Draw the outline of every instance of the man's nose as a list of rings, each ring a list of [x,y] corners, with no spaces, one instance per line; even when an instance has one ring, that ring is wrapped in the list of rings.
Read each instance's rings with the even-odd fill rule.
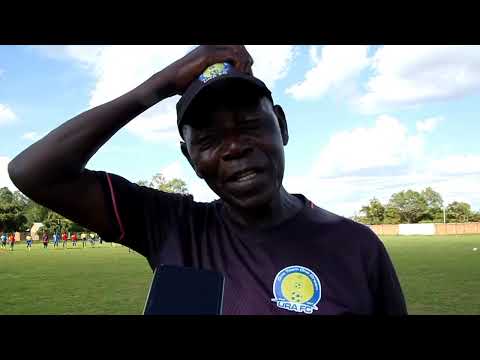
[[[248,141],[247,141],[241,136],[232,135],[227,137],[223,139],[222,155],[222,159],[225,161],[233,160],[234,159],[241,158],[245,156],[252,151],[252,148]]]

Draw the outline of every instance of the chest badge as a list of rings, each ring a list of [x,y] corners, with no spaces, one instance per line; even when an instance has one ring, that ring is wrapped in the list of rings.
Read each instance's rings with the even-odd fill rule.
[[[273,283],[273,290],[274,298],[272,300],[280,308],[291,311],[310,314],[319,308],[315,305],[321,300],[321,285],[318,276],[311,270],[302,266],[295,265],[287,267],[278,272]]]

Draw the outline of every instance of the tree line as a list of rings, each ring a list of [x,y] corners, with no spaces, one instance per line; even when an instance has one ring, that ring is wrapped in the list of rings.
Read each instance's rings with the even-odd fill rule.
[[[363,206],[359,211],[359,215],[355,215],[353,219],[361,223],[373,225],[379,224],[424,223],[443,223],[444,221],[450,223],[475,222],[480,221],[480,212],[473,211],[469,203],[454,201],[444,207],[444,202],[440,194],[429,187],[427,188],[419,192],[411,190],[401,191],[393,194],[387,203],[383,204],[376,198],[371,199],[368,205]]]
[[[51,234],[55,231],[78,232],[91,232],[90,230],[83,227],[55,212],[35,202],[24,195],[19,191],[11,191],[8,187],[0,188],[0,233],[5,232],[28,232],[34,223],[43,223],[42,229]],[[175,178],[167,181],[163,175],[158,173],[149,181],[142,180],[136,183],[139,185],[150,187],[161,191],[188,194],[188,188],[183,180]]]

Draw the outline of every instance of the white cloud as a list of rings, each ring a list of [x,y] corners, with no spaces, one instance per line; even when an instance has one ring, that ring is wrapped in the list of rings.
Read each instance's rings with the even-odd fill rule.
[[[17,118],[15,113],[13,112],[11,108],[6,105],[2,104],[0,104],[0,125],[9,124],[14,122]]]
[[[480,209],[480,194],[478,190],[480,182],[480,155],[452,155],[440,160],[435,152],[430,154],[423,144],[428,131],[433,131],[435,122],[428,119],[440,119],[440,117],[431,118],[418,122],[425,126],[410,134],[406,127],[400,120],[388,115],[382,115],[377,118],[373,126],[354,129],[337,133],[332,136],[326,146],[322,148],[316,161],[312,164],[311,171],[303,176],[297,176],[288,173],[288,164],[284,183],[288,192],[303,193],[318,205],[336,213],[350,217],[372,198],[376,197],[386,203],[392,194],[402,190],[411,189],[419,191],[429,186],[440,192],[446,203],[456,200],[469,202],[475,208]]]
[[[36,141],[42,138],[45,135],[38,134],[37,132],[31,131],[33,132],[28,132],[23,134],[21,138],[24,139],[34,141]]]
[[[70,47],[66,50],[69,56],[87,66],[92,72],[95,77],[96,81],[90,95],[89,105],[93,107],[109,101],[131,90],[168,65],[187,53],[193,47],[189,45],[176,46],[172,45],[150,46],[128,45],[118,45],[112,46],[96,47],[92,49],[80,46]],[[174,97],[163,101],[150,109],[129,123],[126,127],[127,131],[147,141],[155,142],[162,141],[176,141],[180,139],[176,126],[176,112],[175,107],[178,97]]]
[[[1,69],[0,70],[0,77],[4,75],[3,74],[5,73],[5,70]]]
[[[320,59],[318,53],[319,46],[315,45],[311,45],[313,46],[310,46],[309,51],[310,59],[316,64],[320,62]]]
[[[333,89],[342,89],[351,87],[350,81],[363,70],[368,69],[373,73],[365,83],[363,94],[350,94],[352,104],[363,113],[381,113],[396,107],[410,107],[425,103],[452,99],[475,93],[480,91],[480,46],[476,45],[388,45],[380,47],[371,57],[368,53],[369,46],[344,46],[331,45],[322,47],[320,57],[317,46],[310,47],[309,55],[315,66],[305,74],[304,80],[289,87],[286,92],[298,100],[313,99],[319,98]]]
[[[473,209],[480,210],[480,194],[478,188],[480,181],[480,173],[463,176],[444,176],[437,174],[429,174],[425,173],[415,174],[401,175],[361,176],[352,176],[329,178],[324,178],[308,176],[298,177],[286,177],[284,182],[286,190],[293,193],[302,193],[319,206],[328,210],[344,216],[350,217],[360,210],[361,206],[366,205],[371,198],[375,197],[383,203],[387,203],[392,194],[404,190],[409,189],[420,191],[429,186],[441,194],[446,204],[455,201],[464,201],[471,204]]]
[[[205,181],[197,177],[194,171],[189,166],[186,160],[183,161],[179,159],[167,165],[159,171],[163,175],[164,175],[167,180],[174,178],[178,178],[184,180],[190,193],[194,196],[195,201],[202,202],[209,202],[219,198],[208,186]]]
[[[314,67],[307,72],[304,80],[289,87],[285,92],[291,95],[296,99],[315,99],[324,95],[327,91],[340,86],[357,75],[370,64],[370,60],[368,57],[368,46],[360,45],[327,45],[322,48],[320,58],[317,53],[317,47],[310,47],[310,57],[315,63]]]
[[[161,45],[157,46],[121,45],[113,46],[49,46],[36,47],[49,56],[73,59],[89,69],[95,77],[96,81],[91,93],[89,104],[91,107],[96,106],[111,100],[134,88],[154,74],[186,54],[194,46],[190,45]],[[127,125],[126,129],[136,136],[148,141],[166,141],[171,142],[180,140],[176,126],[176,114],[175,105],[179,98],[177,96],[163,101],[150,109]],[[275,82],[285,76],[294,57],[294,47],[272,45],[264,46],[252,45],[247,47],[255,61],[253,68],[253,73],[273,89]]]
[[[444,119],[441,117],[431,117],[433,118],[428,118],[422,121],[418,121],[416,124],[416,128],[418,132],[423,132],[427,133],[430,132],[435,129],[438,125]]]
[[[253,74],[265,83],[273,93],[275,96],[274,90],[276,82],[286,76],[295,56],[295,47],[290,45],[245,45],[254,60],[254,64],[252,67]]]
[[[480,182],[480,155],[476,156],[455,156],[425,164],[420,170],[409,171],[399,174],[386,172],[378,174],[352,175],[338,175],[330,177],[320,176],[313,171],[303,176],[297,176],[288,173],[288,163],[284,181],[285,188],[291,193],[302,193],[319,206],[336,213],[348,217],[353,215],[374,196],[384,203],[388,202],[391,195],[396,192],[408,189],[420,191],[429,186],[441,194],[446,204],[455,201],[464,201],[470,203],[474,209],[480,210],[480,193],[478,189]],[[196,201],[203,202],[212,201],[219,198],[207,185],[203,180],[198,178],[184,159],[178,159],[159,170],[168,179],[175,177],[183,179],[187,184],[188,189]]]
[[[174,178],[179,178],[181,179],[185,177],[185,175],[186,175],[181,163],[180,164],[180,160],[177,160],[161,169],[160,172],[167,180],[170,180]]]
[[[412,159],[421,157],[423,153],[423,139],[418,135],[409,135],[405,126],[396,118],[386,115],[382,115],[377,118],[374,126],[369,128],[356,128],[348,131],[344,131],[334,134],[326,146],[320,153],[314,167],[313,175],[327,177],[352,174],[364,170],[372,171],[395,167],[399,168],[408,166]]]
[[[99,45],[32,45],[32,48],[36,49],[46,56],[53,59],[60,60],[71,60],[72,58],[78,61],[81,65],[86,66],[93,65],[103,49],[105,48],[105,46]]]
[[[480,193],[477,188],[480,181],[480,155],[466,155],[450,156],[444,159],[437,159],[434,154],[428,154],[424,146],[424,137],[428,134],[423,131],[409,133],[405,126],[399,119],[383,114],[377,118],[373,126],[354,129],[334,135],[320,153],[310,172],[302,176],[297,176],[288,172],[288,163],[284,183],[286,189],[290,192],[303,194],[323,208],[345,216],[352,216],[374,196],[386,204],[392,194],[405,189],[422,190],[429,186],[440,192],[446,203],[454,201],[465,201],[471,204],[474,209],[480,209]],[[177,177],[186,181],[189,191],[193,194],[196,201],[207,202],[219,198],[211,191],[203,180],[198,178],[184,159],[178,159],[160,170],[168,178]],[[425,119],[419,123],[431,123]]]
[[[480,46],[449,46],[389,45],[381,48],[374,54],[372,66],[375,74],[366,83],[366,93],[353,102],[364,112],[382,112],[393,106],[411,106],[428,102],[451,99],[480,91]]]
[[[198,202],[209,202],[215,200],[219,198],[208,186],[205,181],[197,177],[198,178],[193,178],[186,183],[190,192],[194,196],[194,200]]]
[[[476,174],[480,174],[480,155],[451,155],[441,159],[437,159],[430,162],[428,166],[427,171],[434,174],[449,175],[457,175]],[[480,190],[480,182],[478,186]]]
[[[17,189],[11,181],[9,176],[8,173],[8,164],[10,161],[9,157],[4,156],[0,156],[0,188],[4,187],[8,187],[9,189],[13,191],[17,190]]]
[[[175,106],[179,97],[176,96],[165,100],[153,107],[149,109],[126,125],[126,129],[131,133],[141,138],[146,141],[153,142],[166,142],[177,145],[181,138],[180,138],[177,127]]]

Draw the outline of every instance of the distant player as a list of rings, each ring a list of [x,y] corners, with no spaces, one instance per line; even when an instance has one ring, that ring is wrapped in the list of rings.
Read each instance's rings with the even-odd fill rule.
[[[63,244],[62,243],[63,247],[64,249],[67,245],[68,248],[67,243],[68,237],[65,231],[64,231],[61,236]]]
[[[85,244],[87,240],[87,236],[85,232],[84,232],[82,233],[81,234],[82,245],[84,249],[85,248]]]
[[[3,234],[0,236],[1,243],[1,247],[5,249],[7,244],[7,235],[5,233],[1,233]]]
[[[30,251],[32,246],[32,237],[29,235],[27,235],[26,238],[26,242],[28,251]]]
[[[95,235],[94,233],[90,233],[90,242],[92,246],[93,248],[95,244]]]
[[[58,247],[59,245],[60,239],[60,235],[57,230],[53,236],[54,236],[53,241],[54,239],[54,247]]]
[[[78,237],[76,232],[74,233],[73,233],[71,237],[72,243],[72,244],[75,248],[77,245]]]
[[[15,236],[11,233],[8,238],[10,244],[10,248],[12,252],[14,249],[15,240]]]
[[[42,240],[44,249],[47,249],[48,247],[48,245],[49,237],[47,232],[44,232]]]

